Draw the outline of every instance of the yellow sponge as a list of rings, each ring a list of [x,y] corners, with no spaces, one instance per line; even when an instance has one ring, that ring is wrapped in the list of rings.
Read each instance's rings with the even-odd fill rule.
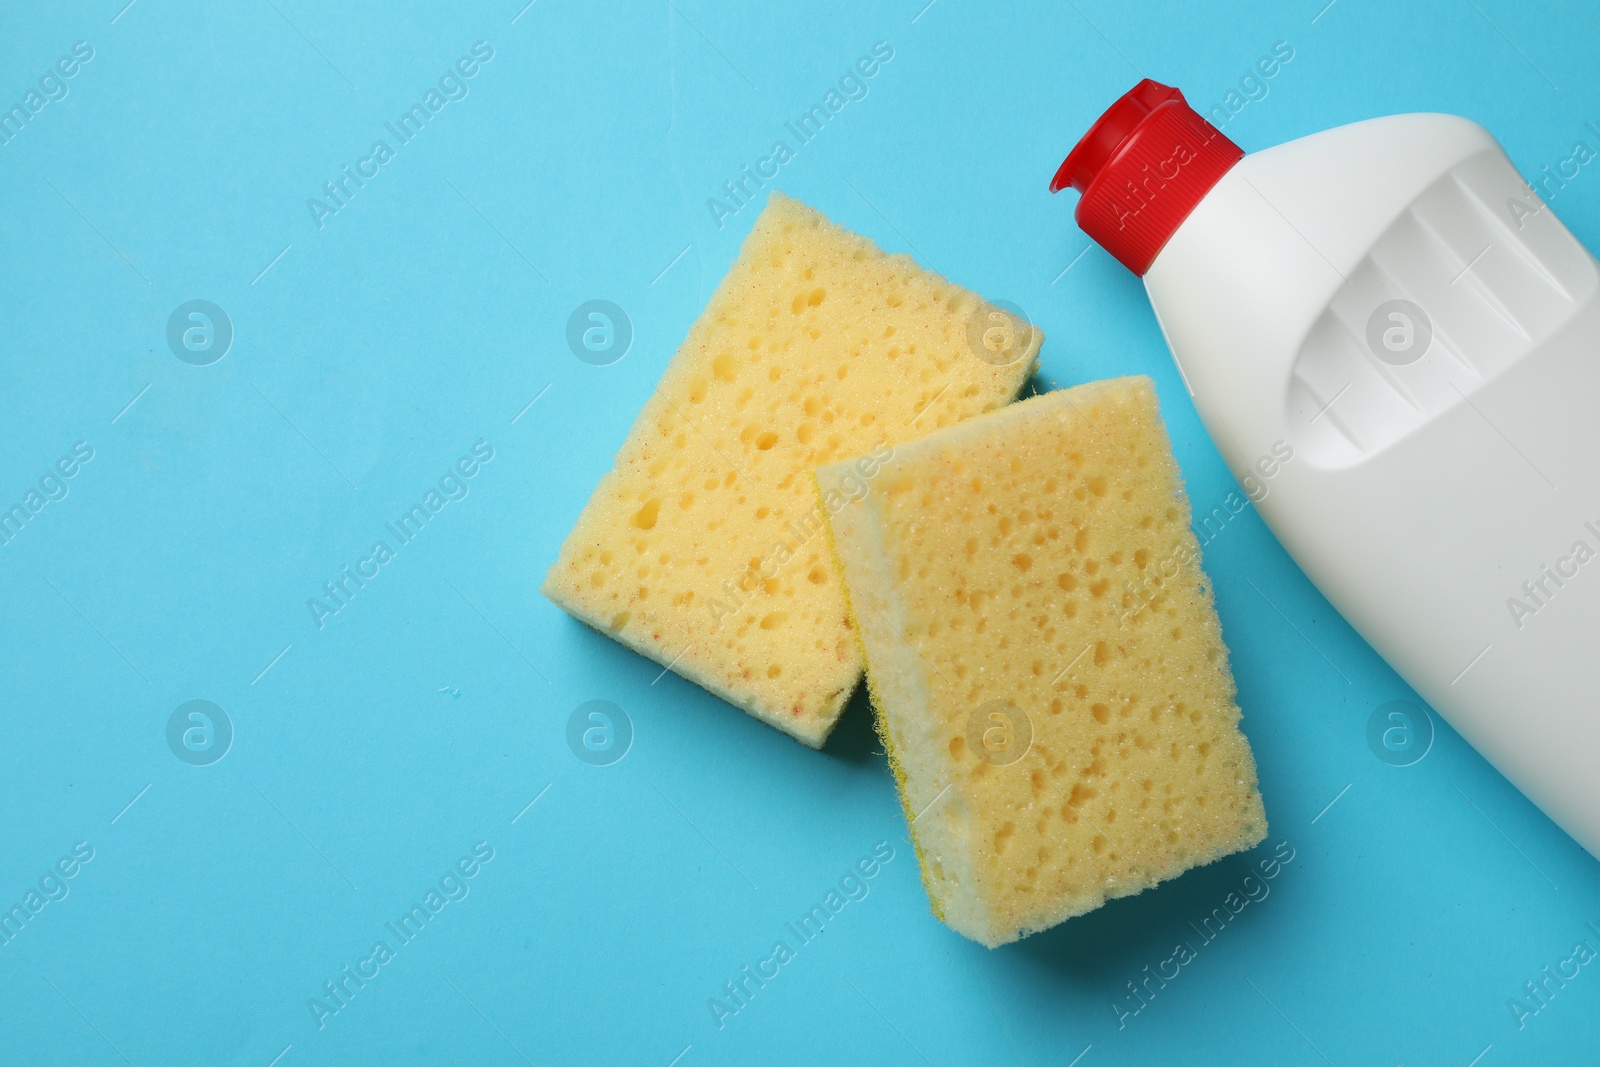
[[[869,682],[936,914],[957,931],[992,948],[1262,841],[1267,829],[1252,754],[1240,730],[1234,683],[1181,483],[1148,378],[1134,376],[1048,393],[898,447],[864,493],[849,462],[818,470],[818,489],[851,498],[830,517],[833,544],[865,653]]]
[[[811,487],[811,470],[834,459],[872,452],[1005,404],[1013,399],[1034,366],[1041,333],[900,255],[890,255],[792,199],[774,192],[734,264],[679,349],[547,574],[543,594],[575,617],[815,748],[823,743],[860,677],[861,663]]]

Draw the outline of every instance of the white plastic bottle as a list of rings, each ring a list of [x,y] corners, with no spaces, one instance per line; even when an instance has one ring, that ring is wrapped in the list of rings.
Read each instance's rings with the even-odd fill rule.
[[[1215,444],[1255,498],[1263,519],[1330,602],[1430,705],[1590,853],[1600,858],[1600,272],[1594,259],[1519,175],[1484,128],[1457,116],[1414,114],[1364,121],[1246,155],[1188,107],[1177,91],[1147,80],[1116,103],[1073,150],[1051,186],[1079,188],[1078,221],[1090,235],[1141,276],[1176,362]]]

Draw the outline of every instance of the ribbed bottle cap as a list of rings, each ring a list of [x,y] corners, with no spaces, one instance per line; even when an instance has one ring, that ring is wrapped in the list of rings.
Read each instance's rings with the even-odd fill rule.
[[[1083,194],[1074,215],[1081,229],[1133,272],[1142,276],[1166,243],[1203,197],[1245,153],[1188,105],[1179,90],[1146,78],[1121,98],[1098,119],[1063,162],[1050,185],[1052,193],[1069,185]]]

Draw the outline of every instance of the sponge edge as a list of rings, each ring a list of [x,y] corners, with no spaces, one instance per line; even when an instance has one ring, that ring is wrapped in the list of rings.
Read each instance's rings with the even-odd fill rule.
[[[958,932],[993,948],[1263,841],[1267,827],[1223,640],[1181,482],[1147,377],[1098,382],[1034,398],[898,447],[866,493],[830,514],[830,535],[867,665],[868,682],[935,914]],[[815,485],[823,495],[841,490],[852,468],[838,463],[818,470]]]
[[[824,518],[811,489],[810,471],[825,462],[886,451],[907,438],[992,410],[1013,400],[1035,365],[1042,332],[900,255],[890,255],[798,202],[774,192],[731,268],[679,348],[547,573],[541,591],[564,611],[810,746],[821,747],[861,676],[861,661],[836,574],[828,561]]]

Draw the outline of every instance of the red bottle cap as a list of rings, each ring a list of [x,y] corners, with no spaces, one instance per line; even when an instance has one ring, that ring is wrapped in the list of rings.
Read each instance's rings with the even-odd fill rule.
[[[1070,185],[1082,194],[1074,215],[1081,229],[1133,272],[1142,276],[1165,244],[1203,197],[1245,153],[1188,105],[1180,91],[1146,78],[1122,97],[1098,119],[1063,162],[1050,185],[1052,193]]]

